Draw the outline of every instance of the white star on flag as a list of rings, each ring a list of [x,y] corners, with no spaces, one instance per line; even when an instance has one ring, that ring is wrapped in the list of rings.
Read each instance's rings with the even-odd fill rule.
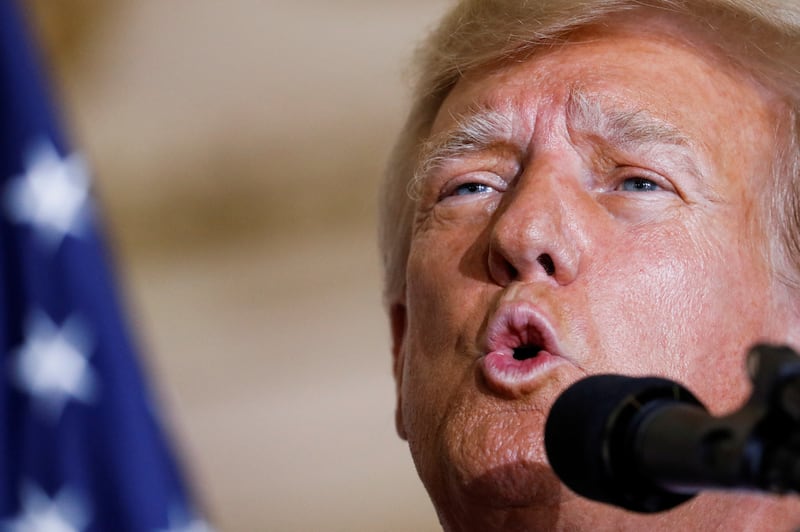
[[[84,505],[75,493],[65,488],[59,491],[55,498],[50,499],[46,493],[31,483],[26,483],[22,493],[22,514],[10,522],[2,529],[11,532],[80,532],[88,523],[88,516]]]
[[[89,200],[89,179],[86,166],[82,158],[74,154],[62,159],[51,142],[41,141],[31,149],[25,161],[25,174],[10,179],[5,194],[5,206],[10,219],[16,223],[32,225],[52,248],[57,248],[67,234],[79,236],[88,212],[87,208]]]
[[[15,351],[17,355],[15,376],[18,385],[34,397],[52,418],[58,419],[67,400],[72,398],[89,403],[94,397],[95,379],[87,360],[90,353],[89,333],[78,317],[72,316],[59,328],[44,312],[36,311],[27,319],[24,344]]]

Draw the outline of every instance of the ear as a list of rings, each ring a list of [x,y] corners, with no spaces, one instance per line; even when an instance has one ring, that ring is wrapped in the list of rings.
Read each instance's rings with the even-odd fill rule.
[[[396,394],[397,400],[395,414],[395,423],[398,434],[403,440],[407,439],[402,414],[402,387],[403,373],[405,361],[405,343],[407,327],[407,315],[405,301],[394,303],[389,310],[392,340],[393,373],[396,385]]]

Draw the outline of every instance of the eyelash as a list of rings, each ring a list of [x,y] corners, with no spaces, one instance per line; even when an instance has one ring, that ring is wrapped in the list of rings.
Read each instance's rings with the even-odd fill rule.
[[[466,191],[470,193],[474,193],[485,192],[492,188],[488,185],[481,183],[470,182],[459,185],[449,195],[454,196],[469,195],[467,194],[461,194],[460,191],[466,189]],[[473,190],[478,188],[483,190]]]
[[[664,190],[661,186],[653,180],[645,177],[635,176],[637,177],[632,177],[624,178],[617,187],[617,190],[625,192],[647,192]],[[629,189],[625,188],[626,183],[633,183],[633,188]],[[650,188],[651,185],[654,188]]]
[[[674,188],[670,182],[661,176],[635,169],[631,169],[620,176],[616,181],[612,190],[618,192],[674,192]],[[625,184],[632,181],[636,182],[640,185],[646,182],[653,185],[655,188],[637,188],[633,190],[627,190],[624,188]]]
[[[487,171],[477,171],[460,175],[449,180],[442,188],[436,202],[440,202],[452,198],[459,198],[484,195],[493,191],[504,192],[509,184],[504,179],[495,173]],[[606,190],[610,192],[633,194],[665,192],[676,192],[671,182],[659,175],[636,168],[621,168],[608,177],[613,179]],[[633,189],[625,189],[626,183],[635,182]],[[615,173],[619,177],[612,177]]]
[[[489,172],[473,172],[453,179],[444,186],[438,200],[441,201],[450,198],[477,195],[488,193],[492,190],[497,191],[503,191],[506,187],[505,181],[496,174]],[[474,190],[468,193],[464,194],[459,193],[460,190],[464,190],[466,188],[478,188],[482,190]]]

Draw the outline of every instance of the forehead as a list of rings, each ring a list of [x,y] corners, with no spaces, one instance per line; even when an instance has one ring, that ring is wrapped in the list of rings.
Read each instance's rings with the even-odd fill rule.
[[[681,33],[679,28],[667,21],[649,20],[644,32],[642,21],[629,21],[583,30],[566,43],[537,53],[527,59],[470,73],[458,82],[441,106],[432,129],[432,134],[446,133],[476,109],[500,112],[509,120],[513,134],[526,138],[542,123],[564,122],[575,92],[605,110],[633,113],[643,112],[685,136],[705,162],[720,171],[732,168],[764,171],[764,164],[769,162],[774,144],[775,115],[768,93],[731,64],[715,56],[710,47]]]

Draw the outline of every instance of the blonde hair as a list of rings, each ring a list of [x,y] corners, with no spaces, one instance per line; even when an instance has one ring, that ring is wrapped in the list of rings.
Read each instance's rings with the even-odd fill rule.
[[[781,238],[773,238],[775,272],[788,284],[800,286],[800,127],[800,0],[463,0],[454,7],[419,50],[416,59],[417,73],[412,107],[389,161],[380,197],[379,243],[384,267],[384,299],[387,304],[395,303],[404,291],[406,263],[410,247],[414,201],[407,191],[414,177],[421,150],[440,106],[450,91],[465,74],[481,67],[525,58],[544,47],[558,45],[579,28],[599,23],[618,14],[640,10],[656,11],[682,20],[702,34],[706,43],[779,98],[787,109],[785,123],[777,124],[773,192],[767,200],[768,226],[779,229]]]

